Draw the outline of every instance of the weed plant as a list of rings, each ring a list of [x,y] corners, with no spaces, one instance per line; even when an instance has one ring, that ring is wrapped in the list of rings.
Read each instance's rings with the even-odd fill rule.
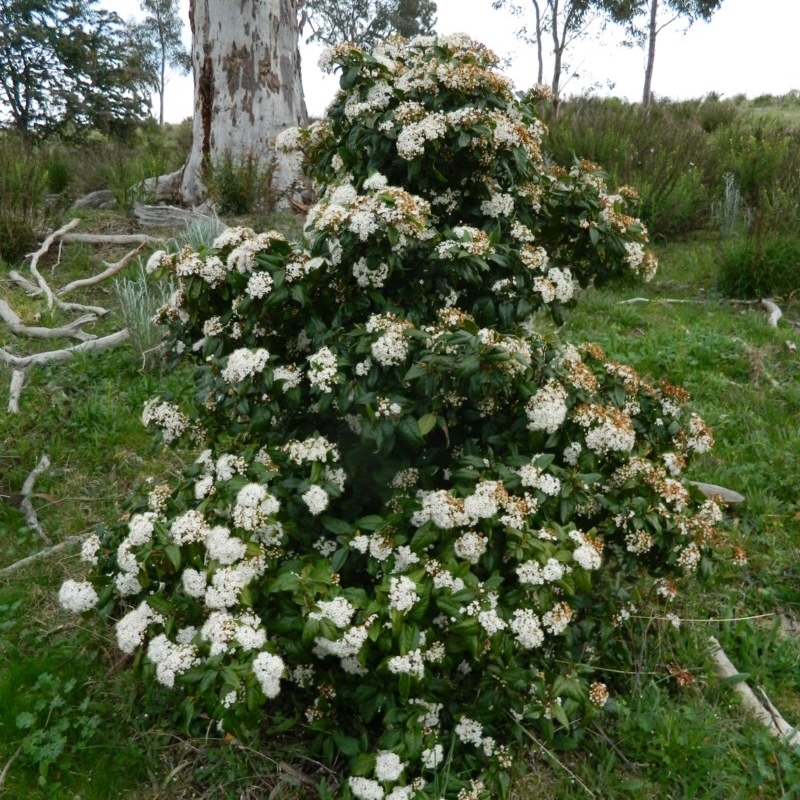
[[[273,176],[277,165],[274,159],[265,159],[262,154],[251,152],[236,154],[227,149],[207,165],[203,178],[216,211],[223,216],[238,216],[254,214],[266,215],[273,211],[280,199],[273,186]]]

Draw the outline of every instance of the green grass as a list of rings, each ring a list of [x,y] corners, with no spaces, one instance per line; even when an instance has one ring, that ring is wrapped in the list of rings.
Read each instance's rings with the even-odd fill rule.
[[[790,798],[800,791],[800,754],[780,744],[740,712],[733,688],[714,677],[707,637],[716,636],[750,684],[762,686],[791,723],[800,724],[800,639],[780,631],[777,617],[800,618],[800,425],[800,356],[786,344],[800,345],[800,333],[785,319],[773,329],[759,305],[726,301],[716,291],[713,242],[699,239],[660,247],[661,269],[651,285],[586,290],[560,333],[571,341],[596,341],[613,359],[633,365],[643,377],[683,385],[716,435],[716,448],[693,465],[690,478],[724,485],[745,495],[745,503],[728,511],[727,524],[749,554],[749,564],[713,576],[676,601],[675,612],[686,620],[679,629],[644,612],[628,632],[631,662],[607,678],[615,698],[576,751],[546,751],[530,741],[527,773],[514,788],[515,800],[612,798]],[[275,767],[298,743],[274,742],[261,753],[219,738],[214,727],[187,730],[166,689],[143,686],[115,647],[112,629],[82,624],[58,610],[55,596],[61,581],[82,571],[74,547],[0,577],[0,770],[22,746],[4,781],[7,797],[142,800],[236,798],[316,796],[295,774]],[[156,451],[139,421],[142,403],[153,394],[180,390],[187,378],[180,373],[161,375],[156,364],[143,372],[141,357],[128,346],[29,371],[18,416],[5,414],[5,396],[0,397],[0,495],[16,493],[44,451],[53,465],[35,484],[33,502],[43,529],[56,542],[114,521],[134,485],[152,475],[158,482],[178,472],[181,454]],[[0,500],[0,569],[41,549],[42,543],[14,503]],[[94,330],[105,333],[122,326],[117,297],[108,287],[94,287],[80,299],[112,308]],[[57,272],[59,284],[95,269],[97,253],[66,249]],[[42,305],[12,291],[7,300],[29,321]],[[0,344],[22,353],[46,345],[15,339],[0,328]],[[800,319],[800,304],[792,300],[782,305],[786,319]],[[47,744],[63,737],[63,750],[47,765]],[[320,767],[295,760],[305,774],[317,781]],[[0,389],[7,391],[10,372],[0,368]]]

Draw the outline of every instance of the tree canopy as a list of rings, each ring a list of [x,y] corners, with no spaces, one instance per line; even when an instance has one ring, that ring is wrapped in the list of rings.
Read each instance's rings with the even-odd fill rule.
[[[370,48],[395,33],[407,38],[419,34],[431,33],[436,22],[436,3],[430,0],[323,0],[307,0],[302,4],[300,21],[301,32],[307,23],[311,31],[307,41],[318,41],[331,46],[338,43],[351,42],[360,47]]]
[[[116,13],[97,8],[97,0],[0,0],[0,120],[24,134],[68,133],[87,128],[95,128],[109,132],[120,132],[147,115],[148,105],[147,91],[149,80],[141,48],[137,47],[126,24]]]

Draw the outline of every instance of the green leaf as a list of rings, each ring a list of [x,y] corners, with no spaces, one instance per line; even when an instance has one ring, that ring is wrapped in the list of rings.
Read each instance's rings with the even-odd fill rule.
[[[436,425],[438,418],[438,414],[429,413],[420,418],[417,422],[421,435],[424,436],[428,434]]]

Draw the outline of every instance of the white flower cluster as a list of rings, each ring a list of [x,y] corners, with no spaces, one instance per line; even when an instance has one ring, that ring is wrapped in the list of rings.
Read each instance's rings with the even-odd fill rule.
[[[569,538],[579,545],[573,552],[573,558],[584,570],[591,571],[599,569],[602,563],[602,548],[600,544],[591,540],[583,533],[577,530],[574,530],[569,533]]]
[[[404,612],[409,611],[420,598],[416,590],[417,588],[415,582],[406,576],[390,577],[389,599],[389,609]]]
[[[309,511],[313,516],[317,516],[321,513],[328,507],[330,499],[328,493],[321,487],[314,484],[309,487],[301,496]]]
[[[486,538],[483,534],[473,531],[467,531],[455,540],[454,545],[454,552],[460,558],[474,564],[478,563],[482,555],[486,552],[487,546],[487,542]]]
[[[132,654],[143,642],[148,626],[152,624],[164,624],[165,620],[163,616],[152,609],[146,601],[142,601],[136,608],[130,611],[116,623],[116,636],[119,649],[128,654]]]
[[[534,458],[530,463],[521,467],[515,471],[520,477],[523,486],[537,489],[546,495],[555,497],[558,496],[561,490],[561,482],[559,479],[536,466]]]
[[[352,273],[355,278],[358,285],[363,288],[382,288],[389,274],[389,265],[385,262],[380,262],[376,268],[372,269],[369,266],[366,258],[362,257],[353,265]]]
[[[421,680],[425,674],[424,656],[419,648],[408,653],[390,658],[387,663],[387,668],[394,674],[406,674]]]
[[[148,427],[152,425],[161,429],[163,441],[167,444],[179,438],[187,429],[189,422],[185,414],[174,404],[162,400],[159,396],[145,402],[141,418],[144,425]]]
[[[150,640],[147,651],[147,657],[156,667],[156,679],[163,685],[169,688],[174,687],[176,675],[181,674],[199,663],[196,647],[189,643],[174,643],[168,639],[166,635],[162,633]]]
[[[253,350],[246,348],[241,348],[234,351],[229,355],[227,363],[221,374],[223,379],[229,383],[238,383],[263,371],[268,362],[269,354],[267,350],[260,348]]]
[[[251,275],[244,292],[250,297],[259,299],[264,297],[272,291],[273,284],[273,280],[270,274],[266,272],[256,272]]]
[[[270,699],[276,697],[280,691],[280,681],[285,669],[285,665],[280,656],[267,652],[260,652],[253,661],[252,670],[258,681],[265,696]]]
[[[317,387],[324,393],[328,393],[332,391],[334,381],[336,377],[338,362],[334,353],[327,347],[323,347],[307,359],[309,364],[308,377],[309,381],[313,387]]]
[[[544,635],[539,618],[531,609],[515,609],[513,616],[508,625],[514,633],[516,640],[523,649],[533,649],[540,646],[544,641]]]
[[[576,411],[574,417],[576,422],[586,429],[585,438],[587,447],[594,452],[600,454],[611,452],[630,452],[634,447],[636,440],[635,432],[630,415],[619,409],[594,404],[580,406]]]
[[[566,403],[568,395],[564,387],[554,380],[550,380],[547,384],[538,390],[526,405],[525,411],[529,421],[528,428],[533,431],[543,430],[549,434],[554,433],[566,419],[568,409]]]
[[[480,209],[481,213],[487,216],[496,218],[502,216],[511,216],[514,211],[514,199],[512,195],[503,193],[492,193],[490,199],[481,203]]]
[[[535,277],[533,283],[534,290],[540,293],[544,303],[550,303],[556,301],[563,303],[569,302],[573,297],[575,289],[575,283],[569,269],[554,268],[549,269],[546,276],[540,275]]]
[[[420,527],[429,521],[433,522],[437,527],[446,530],[458,527],[470,526],[470,517],[464,512],[464,501],[454,497],[445,490],[436,490],[434,491],[421,491],[417,493],[417,498],[420,502],[422,507],[411,516],[411,524],[416,527]]]
[[[442,112],[433,112],[425,115],[422,119],[405,125],[398,135],[396,144],[398,155],[403,159],[408,161],[424,154],[426,142],[435,140],[445,135],[447,131],[447,122]]]
[[[542,585],[555,582],[561,579],[567,571],[564,565],[554,558],[549,558],[543,566],[533,559],[519,564],[516,568],[520,583],[530,585]]]
[[[319,435],[302,440],[290,440],[283,448],[292,462],[299,465],[305,463],[318,462],[322,463],[339,461],[340,455],[337,447],[323,436]]]
[[[259,484],[252,483],[246,485],[238,492],[236,502],[233,511],[233,520],[236,525],[248,531],[259,531],[267,525],[271,517],[275,515],[280,507],[279,501],[267,492],[267,488]]]
[[[411,326],[408,321],[399,319],[394,315],[390,314],[371,315],[366,324],[367,333],[381,332],[380,337],[371,344],[371,353],[376,362],[384,366],[392,366],[400,364],[405,360],[408,354],[408,343],[405,337],[405,330]]]
[[[318,611],[314,611],[309,614],[309,619],[327,619],[334,623],[335,626],[342,629],[349,626],[355,613],[356,609],[346,598],[340,596],[328,601],[318,601],[317,604]]]
[[[58,598],[60,604],[64,609],[73,613],[82,613],[95,607],[99,600],[99,596],[91,584],[85,581],[80,582],[73,580],[66,580],[60,588]]]

